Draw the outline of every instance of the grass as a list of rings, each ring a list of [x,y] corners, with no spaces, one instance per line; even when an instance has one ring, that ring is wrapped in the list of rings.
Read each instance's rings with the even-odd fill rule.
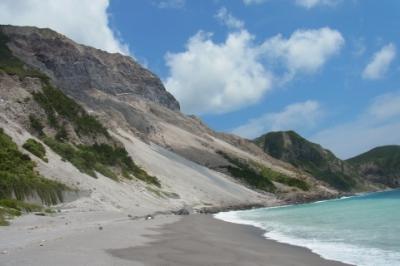
[[[44,203],[48,205],[52,204],[56,204],[63,201],[62,192],[69,189],[69,188],[62,184],[45,178],[35,171],[35,163],[30,160],[29,156],[19,151],[17,146],[8,135],[7,136],[1,128],[0,130],[0,199],[15,198],[22,201],[29,197],[37,195],[42,201]]]
[[[260,174],[274,181],[291,187],[295,187],[300,189],[304,191],[308,191],[310,189],[310,185],[306,182],[302,180],[295,178],[290,177],[280,173],[272,170],[272,169],[262,166],[259,167],[262,169]]]
[[[46,162],[48,162],[48,160],[46,157],[46,150],[44,146],[39,142],[31,138],[24,143],[22,147],[39,158]]]
[[[64,159],[70,162],[78,169],[82,172],[96,178],[96,171],[114,180],[118,180],[118,176],[116,172],[121,176],[130,179],[135,177],[147,183],[160,187],[161,185],[159,181],[156,177],[150,175],[134,163],[131,158],[123,147],[114,147],[108,144],[82,145],[75,146],[65,142],[58,141],[52,138],[45,138],[43,142],[47,145]]]
[[[68,138],[63,124],[60,124],[60,121],[65,120],[71,122],[76,132],[80,136],[93,136],[102,135],[107,138],[111,138],[106,129],[95,117],[89,115],[81,106],[58,89],[50,85],[48,81],[45,81],[41,92],[37,92],[33,94],[34,100],[43,108],[46,113],[48,122],[51,127],[58,130],[58,134],[63,136],[64,138]]]
[[[226,169],[233,177],[238,179],[257,189],[258,189],[270,192],[275,192],[276,188],[268,176],[264,176],[253,168],[248,164],[242,162],[237,159],[232,157],[225,153],[221,151],[217,152],[233,165],[225,166]]]
[[[0,226],[7,226],[9,225],[9,221],[8,223],[7,218],[12,217],[6,209],[2,208],[0,208]]]
[[[21,201],[14,199],[1,199],[0,202],[0,206],[5,207],[11,209],[13,209],[22,213],[23,212],[33,212],[40,211],[44,208],[43,207],[38,205]]]
[[[0,202],[0,226],[5,226],[9,225],[9,224],[8,220],[11,219],[16,216],[20,216],[23,213],[35,212],[42,211],[43,207],[38,205],[25,202],[14,199],[1,199]]]

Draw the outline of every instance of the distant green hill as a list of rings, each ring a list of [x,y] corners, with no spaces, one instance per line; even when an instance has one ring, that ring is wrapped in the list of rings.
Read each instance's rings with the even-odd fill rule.
[[[271,132],[252,140],[268,154],[277,159],[285,161],[309,173],[316,178],[329,184],[335,188],[344,191],[349,191],[357,187],[358,183],[356,177],[357,175],[353,167],[346,162],[339,159],[330,151],[320,146],[305,139],[295,132],[293,131],[278,132]]]
[[[377,147],[369,151],[355,157],[348,159],[347,162],[355,167],[361,175],[371,181],[381,183],[393,187],[398,187],[400,184],[400,145],[391,145],[389,146],[385,146]]]

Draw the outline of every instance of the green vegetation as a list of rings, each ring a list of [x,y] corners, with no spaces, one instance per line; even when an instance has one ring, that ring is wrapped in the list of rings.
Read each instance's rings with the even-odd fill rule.
[[[78,135],[84,135],[88,136],[93,135],[102,135],[110,139],[110,137],[105,127],[95,118],[86,113],[84,109],[72,99],[67,96],[58,89],[55,88],[46,81],[42,88],[42,92],[38,92],[34,93],[34,100],[45,110],[49,125],[58,130],[59,138],[61,137],[67,139],[67,134],[64,125],[60,125],[60,121],[63,119],[72,123]]]
[[[107,144],[83,145],[76,146],[68,142],[68,133],[66,129],[66,124],[70,123],[76,133],[79,137],[89,137],[95,143],[97,137],[104,137],[114,143],[106,128],[94,117],[89,115],[81,106],[72,99],[64,94],[61,90],[52,86],[48,77],[44,74],[27,66],[20,60],[12,54],[11,50],[7,47],[8,37],[0,31],[0,70],[12,75],[18,75],[21,79],[27,76],[40,78],[42,85],[42,91],[33,93],[33,98],[42,108],[46,112],[47,124],[56,131],[54,138],[46,137],[43,131],[45,127],[35,115],[29,115],[30,128],[52,149],[70,162],[81,171],[90,175],[96,178],[96,171],[110,178],[117,180],[119,174],[127,178],[135,177],[148,183],[160,187],[161,185],[157,178],[149,175],[142,169],[133,162],[124,148],[114,147]],[[37,156],[45,160],[40,146],[30,141],[26,143],[25,148]]]
[[[41,206],[34,204],[24,202],[14,199],[1,199],[0,202],[0,226],[4,226],[9,225],[9,224],[8,220],[16,216],[20,216],[23,213],[35,212],[40,211],[43,209]]]
[[[317,179],[324,181],[333,187],[342,191],[349,191],[357,186],[357,182],[355,178],[355,171],[347,164],[336,157],[333,153],[328,150],[324,149],[319,145],[308,141],[293,131],[288,131],[286,132],[271,132],[260,137],[254,140],[255,143],[262,148],[267,153],[273,157],[287,162],[309,173]]]
[[[44,127],[40,121],[36,116],[32,115],[30,115],[29,118],[30,123],[30,127],[41,137],[44,136],[44,132],[43,131]]]
[[[24,202],[14,199],[1,199],[0,202],[0,206],[3,207],[13,209],[21,213],[22,212],[33,212],[40,211],[44,208],[43,207],[38,205]]]
[[[400,171],[400,145],[389,145],[387,146],[383,146],[375,148],[369,151],[357,156],[347,160],[351,164],[358,167],[361,165],[366,164],[372,163],[379,167],[382,172],[381,174],[386,175],[398,175]]]
[[[268,177],[263,175],[255,170],[249,165],[238,160],[221,151],[217,152],[232,164],[225,167],[228,172],[235,178],[241,180],[254,188],[270,192],[274,192],[276,189],[275,185],[272,182]]]
[[[29,156],[24,154],[19,151],[17,146],[8,135],[7,136],[1,128],[0,130],[0,199],[15,198],[22,201],[26,198],[35,195],[39,196],[43,203],[50,205],[51,204],[55,204],[62,201],[62,192],[69,189],[65,185],[45,178],[41,176],[34,170],[35,164],[34,162],[30,160]]]
[[[23,148],[27,150],[39,158],[46,162],[48,162],[48,160],[46,157],[46,151],[44,146],[40,143],[35,140],[30,138],[23,144]]]
[[[55,140],[51,138],[45,138],[44,141],[47,145],[64,159],[70,162],[78,169],[82,172],[94,177],[96,177],[96,171],[117,181],[118,177],[114,172],[119,171],[122,176],[129,179],[133,176],[150,184],[160,187],[161,185],[156,177],[148,175],[145,171],[135,164],[124,148],[120,147],[113,147],[107,144],[97,144],[90,146],[82,145],[74,146],[68,143]]]
[[[372,177],[373,181],[376,182],[382,183],[391,187],[399,187],[400,159],[400,145],[389,145],[385,146],[377,147],[369,151],[357,156],[347,160],[346,162],[350,164],[358,170],[361,175],[367,178]]]
[[[163,190],[148,186],[149,187],[146,187],[148,191],[152,192],[154,194],[158,197],[160,198],[164,198],[179,199],[180,197],[177,193],[164,191]]]
[[[239,179],[258,189],[265,190],[265,191],[274,192],[276,189],[275,185],[271,182],[274,181],[292,187],[298,188],[304,191],[308,191],[310,189],[310,185],[306,182],[302,180],[295,178],[290,177],[266,167],[258,163],[254,162],[244,163],[237,159],[230,156],[222,151],[217,152],[235,166],[227,166],[226,168],[229,173],[234,177]]]
[[[272,170],[272,169],[264,167],[265,166],[260,166],[261,170],[261,175],[262,175],[269,178],[269,179],[279,183],[284,184],[291,187],[296,187],[304,191],[308,191],[310,189],[310,185],[306,182],[302,180],[295,178],[290,177],[280,173]]]

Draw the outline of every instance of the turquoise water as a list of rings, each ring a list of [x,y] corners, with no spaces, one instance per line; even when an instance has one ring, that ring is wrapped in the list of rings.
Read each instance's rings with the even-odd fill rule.
[[[216,218],[236,223],[253,225],[264,229],[266,237],[281,242],[306,247],[325,258],[358,265],[371,266],[400,265],[400,190],[376,193],[342,199],[323,201],[314,203],[279,207],[221,213],[215,215]]]

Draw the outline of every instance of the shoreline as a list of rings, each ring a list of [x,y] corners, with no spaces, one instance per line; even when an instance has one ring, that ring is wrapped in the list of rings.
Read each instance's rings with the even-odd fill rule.
[[[305,266],[345,266],[349,264],[325,259],[306,248],[280,243],[274,240],[266,239],[263,235],[264,230],[253,226],[229,223],[215,218],[211,215],[199,215],[186,216],[176,222],[165,225],[157,230],[160,234],[150,236],[150,241],[147,245],[107,250],[113,257],[133,262],[138,262],[153,266],[169,265],[186,266],[217,265],[231,265],[235,266],[250,265],[269,265],[284,266],[288,265]]]
[[[159,261],[153,261],[154,254],[168,257],[170,252],[176,255],[177,250],[186,250],[195,256],[194,263],[190,263],[192,258],[187,256],[185,263],[179,264],[173,263],[169,265],[205,265],[200,263],[196,264],[197,256],[203,259],[210,255],[210,264],[214,258],[217,262],[225,259],[229,265],[235,265],[234,256],[240,254],[254,265],[262,265],[266,258],[276,263],[268,265],[330,265],[341,266],[349,264],[326,260],[308,248],[284,243],[264,237],[265,230],[252,225],[236,224],[215,218],[210,214],[190,214],[183,209],[172,211],[140,213],[107,211],[87,211],[67,210],[47,216],[25,215],[13,220],[10,226],[0,228],[0,265],[7,265],[120,265],[144,265],[139,262],[133,261],[131,256],[137,250],[143,251],[134,257],[146,261],[146,265],[168,265]],[[231,211],[249,209],[256,207],[280,207],[285,205],[280,204],[260,205],[243,204],[241,205],[231,205],[221,208],[213,207],[215,211],[227,210]],[[145,253],[146,248],[154,252],[149,254]],[[223,257],[216,256],[215,251]],[[193,210],[199,212],[200,208]],[[213,247],[211,251],[208,246]]]

